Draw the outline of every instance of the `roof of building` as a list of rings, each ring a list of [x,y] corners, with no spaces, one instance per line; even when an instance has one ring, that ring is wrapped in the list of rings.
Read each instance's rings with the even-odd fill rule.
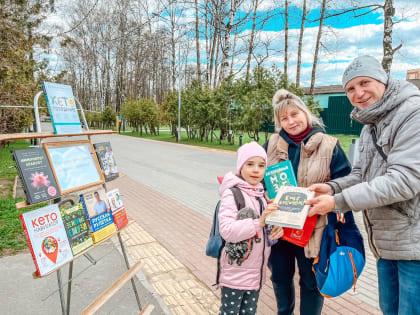
[[[406,80],[408,81],[416,86],[420,89],[420,79],[408,79],[410,80]]]
[[[323,86],[315,87],[314,89],[314,93],[315,95],[322,94],[345,93],[343,88],[342,85],[329,85],[327,86]],[[308,95],[309,93],[310,88],[309,87],[305,87],[304,90],[305,95]]]

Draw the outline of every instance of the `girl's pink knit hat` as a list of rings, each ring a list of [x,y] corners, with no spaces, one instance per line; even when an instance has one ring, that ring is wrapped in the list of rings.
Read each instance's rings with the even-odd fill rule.
[[[237,174],[240,175],[240,173],[241,169],[247,160],[254,157],[262,157],[267,165],[267,155],[263,147],[256,142],[255,141],[250,143],[245,144],[238,149],[237,154]]]

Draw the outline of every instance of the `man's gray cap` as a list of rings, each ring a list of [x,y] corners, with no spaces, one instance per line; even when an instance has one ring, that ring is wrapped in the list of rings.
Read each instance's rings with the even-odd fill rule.
[[[365,56],[360,56],[356,58],[349,64],[344,72],[342,79],[342,84],[344,88],[349,81],[357,77],[361,76],[365,76],[370,77],[379,81],[386,85],[388,80],[388,76],[384,70],[382,66],[377,59],[373,57],[368,55],[363,55]]]

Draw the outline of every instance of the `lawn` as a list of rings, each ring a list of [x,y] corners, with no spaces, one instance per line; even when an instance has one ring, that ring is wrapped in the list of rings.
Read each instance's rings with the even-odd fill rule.
[[[228,144],[227,140],[223,140],[221,144],[219,144],[218,138],[214,138],[212,143],[209,138],[209,141],[202,141],[202,142],[197,139],[188,139],[187,134],[184,130],[181,134],[181,143],[189,145],[206,147],[227,150],[236,151],[239,146],[239,136],[235,134],[235,139],[233,145]],[[171,135],[170,131],[163,131],[161,130],[157,136],[152,135],[143,133],[141,137],[138,132],[130,132],[120,133],[125,135],[155,140],[175,143],[176,141],[175,137]],[[349,151],[349,147],[351,143],[353,138],[358,138],[358,136],[348,135],[331,135],[337,138],[347,155]],[[242,144],[247,143],[253,141],[246,133],[242,135]],[[261,131],[259,142],[262,146],[266,142],[265,133]],[[272,134],[268,134],[268,138],[269,136]]]
[[[13,143],[0,150],[0,257],[4,255],[14,254],[20,250],[26,248],[27,244],[19,218],[19,214],[41,207],[43,205],[39,205],[24,209],[16,210],[15,205],[16,203],[24,200],[24,198],[13,198],[13,185],[15,177],[17,173],[13,159],[10,153],[11,150],[20,149],[29,147],[29,143],[22,140]]]

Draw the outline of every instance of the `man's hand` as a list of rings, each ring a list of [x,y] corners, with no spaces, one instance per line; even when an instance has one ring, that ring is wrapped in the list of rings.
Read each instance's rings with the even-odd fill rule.
[[[332,211],[334,209],[335,205],[334,197],[329,195],[321,195],[319,196],[314,198],[306,201],[305,204],[312,205],[309,209],[308,216],[310,217],[316,214],[324,215],[325,214]]]
[[[280,238],[284,235],[284,231],[282,227],[278,226],[274,226],[272,230],[271,231],[270,236],[269,236],[271,240],[275,240]]]
[[[333,195],[334,192],[331,186],[327,184],[321,183],[323,184],[315,184],[311,185],[308,189],[315,192],[315,197],[317,197],[324,194]]]

